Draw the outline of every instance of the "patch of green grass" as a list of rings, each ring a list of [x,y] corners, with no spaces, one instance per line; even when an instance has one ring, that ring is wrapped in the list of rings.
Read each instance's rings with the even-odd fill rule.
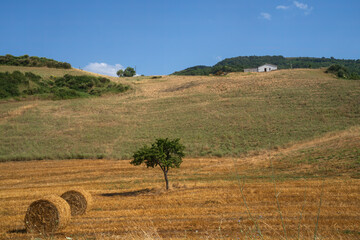
[[[342,232],[346,234],[356,235],[360,235],[360,231],[352,230],[343,230]]]

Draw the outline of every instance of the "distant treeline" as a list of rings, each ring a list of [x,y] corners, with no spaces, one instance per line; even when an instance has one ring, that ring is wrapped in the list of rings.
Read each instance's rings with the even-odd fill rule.
[[[31,67],[40,67],[57,68],[70,69],[72,65],[66,62],[60,62],[55,60],[42,57],[32,56],[30,57],[27,55],[20,56],[18,57],[8,54],[4,56],[0,56],[0,65],[22,66]]]
[[[19,71],[14,71],[13,73],[5,72],[0,72],[0,98],[25,97],[31,95],[35,95],[42,98],[55,100],[94,96],[99,96],[107,92],[119,93],[127,91],[130,87],[127,85],[113,83],[108,79],[103,77],[85,76],[74,76],[67,74],[62,77],[52,77],[48,80],[43,79],[41,76],[28,72],[24,74]]]
[[[228,58],[223,60],[219,62],[213,66],[196,66],[188,68],[184,70],[173,73],[173,75],[203,75],[216,74],[219,72],[242,72],[246,68],[255,68],[262,65],[266,63],[278,65],[278,69],[303,68],[317,68],[328,67],[332,65],[339,65],[343,66],[347,68],[349,72],[353,73],[360,74],[360,59],[356,60],[335,59],[334,57],[329,58],[321,57],[323,58],[301,57],[286,58],[282,56],[238,56],[240,57]]]

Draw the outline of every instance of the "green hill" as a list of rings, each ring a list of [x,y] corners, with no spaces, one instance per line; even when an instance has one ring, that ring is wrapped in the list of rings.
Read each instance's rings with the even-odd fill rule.
[[[360,74],[360,59],[356,60],[350,60],[330,58],[324,58],[298,57],[286,58],[282,56],[238,56],[240,57],[228,58],[223,60],[219,62],[213,66],[197,66],[188,68],[184,70],[173,73],[173,75],[205,75],[214,74],[219,71],[228,72],[242,72],[246,68],[254,68],[264,64],[269,63],[277,65],[279,69],[302,68],[319,68],[328,67],[335,64],[345,66],[349,71],[353,73]]]

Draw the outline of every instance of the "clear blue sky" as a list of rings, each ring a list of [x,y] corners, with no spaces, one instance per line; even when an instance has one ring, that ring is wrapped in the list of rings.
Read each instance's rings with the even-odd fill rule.
[[[138,74],[153,75],[167,74],[195,65],[213,65],[223,58],[252,55],[282,55],[286,57],[306,56],[317,57],[331,57],[349,59],[360,59],[360,0],[244,0],[104,0],[100,1],[88,0],[57,1],[43,0],[0,0],[0,55],[11,54],[16,56],[23,55],[46,57],[71,63],[73,67],[80,67],[95,71],[111,72],[116,68],[131,66],[136,66]]]

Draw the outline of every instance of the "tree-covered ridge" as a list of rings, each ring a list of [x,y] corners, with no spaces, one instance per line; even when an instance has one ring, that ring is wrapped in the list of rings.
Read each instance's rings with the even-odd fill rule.
[[[208,75],[212,73],[213,68],[209,66],[199,65],[197,66],[191,67],[181,71],[175,72],[174,71],[173,75]]]
[[[116,93],[126,92],[130,87],[127,85],[117,84],[104,77],[86,76],[87,75],[79,76],[74,76],[67,74],[62,77],[52,77],[49,79],[43,79],[41,76],[28,72],[24,74],[19,71],[14,71],[13,73],[5,72],[0,72],[0,98],[24,97],[32,95],[47,99],[64,99],[95,96],[100,96],[105,93],[111,92]]]
[[[223,60],[219,62],[213,66],[196,66],[188,68],[184,70],[173,73],[173,75],[204,75],[215,74],[220,71],[225,72],[242,72],[246,68],[255,68],[262,65],[266,63],[274,64],[278,66],[278,69],[303,68],[317,68],[328,67],[332,65],[341,65],[347,68],[349,72],[353,73],[360,74],[360,59],[356,60],[335,59],[334,57],[329,58],[321,57],[323,58],[301,57],[292,57],[286,58],[282,56],[238,56],[240,57],[228,58]]]
[[[72,65],[66,62],[61,62],[43,57],[31,56],[25,55],[17,57],[9,54],[8,54],[4,56],[0,56],[0,65],[20,66],[33,67],[40,67],[57,68],[70,69]]]

